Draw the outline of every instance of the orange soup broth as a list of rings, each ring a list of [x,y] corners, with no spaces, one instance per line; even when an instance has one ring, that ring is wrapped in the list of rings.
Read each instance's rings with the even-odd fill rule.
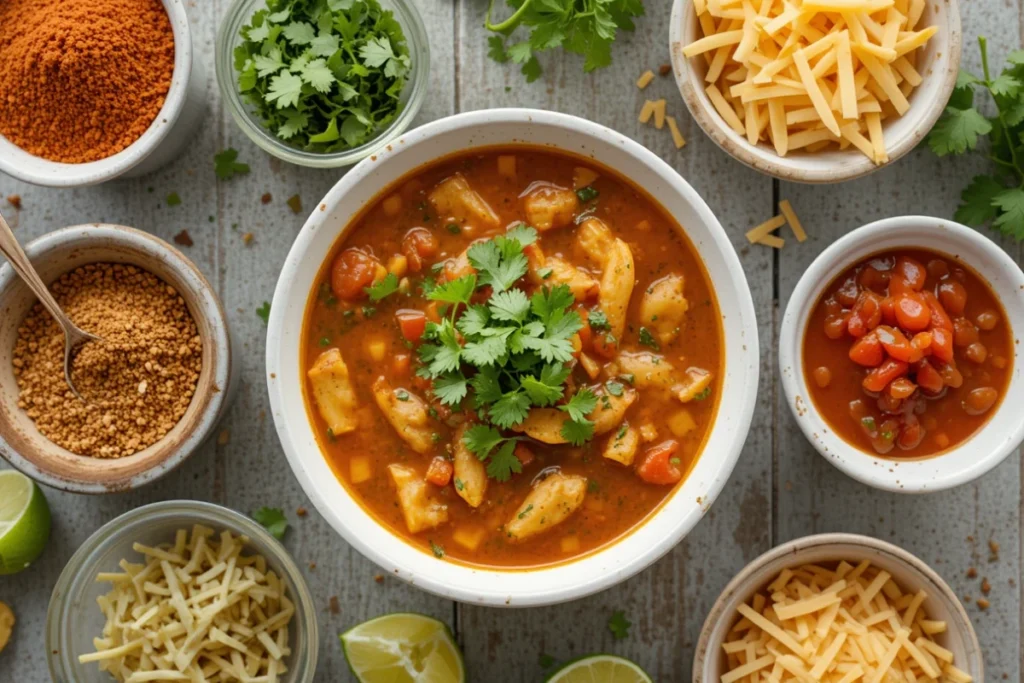
[[[678,456],[687,475],[697,460],[716,415],[724,365],[724,346],[720,315],[708,275],[694,247],[675,222],[650,196],[592,160],[532,147],[518,146],[482,149],[454,155],[411,172],[381,193],[351,224],[326,258],[306,308],[300,372],[304,375],[319,354],[334,345],[342,350],[361,406],[357,431],[332,439],[306,388],[306,408],[325,457],[354,498],[388,529],[414,545],[466,564],[508,569],[535,567],[573,560],[617,540],[648,518],[676,488],[642,483],[633,470],[602,457],[601,450],[607,436],[600,436],[579,448],[529,443],[537,458],[506,483],[490,480],[485,502],[474,510],[448,486],[436,490],[437,499],[449,506],[449,523],[417,535],[408,534],[386,466],[400,462],[424,474],[432,456],[446,453],[455,431],[439,422],[437,449],[428,455],[418,455],[401,440],[375,405],[370,386],[378,376],[386,376],[394,386],[411,386],[410,380],[392,377],[389,359],[398,354],[416,354],[398,331],[394,313],[401,308],[423,308],[427,302],[417,286],[422,277],[415,277],[412,296],[394,295],[376,304],[362,303],[377,309],[367,318],[359,306],[333,300],[329,292],[331,262],[346,247],[370,249],[382,261],[400,250],[402,237],[411,227],[426,227],[439,239],[440,249],[434,264],[456,257],[474,240],[502,233],[451,234],[426,199],[432,187],[455,172],[461,172],[500,216],[504,226],[526,221],[517,198],[535,180],[573,188],[573,167],[586,166],[601,174],[593,185],[601,194],[594,213],[633,249],[637,279],[621,351],[647,351],[637,343],[640,301],[647,286],[670,272],[685,273],[688,310],[680,335],[660,352],[682,370],[691,365],[709,368],[715,376],[710,399],[686,404],[698,427],[680,441]],[[510,543],[500,529],[530,490],[535,477],[552,467],[588,478],[588,490],[583,507],[555,529],[522,543]],[[654,389],[644,389],[626,416],[632,426],[649,421],[658,426],[658,440],[673,438],[664,422],[666,413],[683,407],[674,397],[655,396]],[[547,255],[562,255],[577,264],[574,226],[540,233],[540,243]],[[352,454],[370,456],[373,476],[361,484],[352,484],[348,465]],[[499,175],[495,161],[498,153],[515,154],[520,171],[515,182]],[[477,551],[466,551],[452,536],[459,527],[476,530],[485,536]],[[385,340],[388,358],[382,363],[374,361],[365,350],[370,338]],[[382,200],[396,193],[403,197],[403,209],[397,217],[384,215]],[[577,538],[568,552],[561,545],[565,537]],[[421,275],[432,277],[428,263]]]
[[[814,406],[837,435],[852,445],[873,456],[904,460],[923,459],[939,455],[961,444],[982,428],[998,409],[1012,374],[1014,354],[1013,335],[1002,305],[986,281],[971,268],[954,257],[924,249],[899,249],[884,252],[865,258],[836,277],[824,291],[811,313],[804,335],[803,354],[803,370]],[[848,333],[838,340],[830,339],[824,332],[826,313],[823,302],[838,291],[859,266],[872,260],[892,255],[905,255],[925,264],[935,259],[945,260],[950,267],[962,269],[963,277],[959,280],[967,291],[967,304],[962,316],[972,320],[982,311],[996,311],[1001,322],[991,331],[979,330],[980,340],[988,350],[987,362],[977,364],[967,359],[961,346],[954,349],[957,367],[963,376],[963,386],[949,389],[938,398],[927,398],[920,419],[927,433],[917,447],[907,450],[896,447],[887,454],[879,456],[872,447],[871,441],[850,414],[849,403],[856,399],[865,400],[872,418],[881,424],[886,417],[861,386],[867,370],[851,360],[848,355],[854,340]],[[1000,393],[996,404],[983,415],[969,415],[962,408],[962,400],[971,390],[983,386],[992,386]],[[825,366],[831,371],[831,382],[825,389],[815,384],[814,371]],[[929,273],[923,290],[934,291],[939,279]],[[944,448],[936,438],[941,433],[950,441]],[[995,366],[999,357],[1007,363],[1001,368]]]

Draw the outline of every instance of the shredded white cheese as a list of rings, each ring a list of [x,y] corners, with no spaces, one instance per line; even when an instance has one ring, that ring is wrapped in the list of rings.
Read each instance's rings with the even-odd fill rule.
[[[97,575],[97,581],[112,583],[112,591],[96,600],[107,621],[100,637],[92,639],[96,652],[78,656],[81,663],[95,662],[121,683],[143,683],[151,681],[187,681],[191,683],[276,683],[288,669],[285,661],[290,654],[288,626],[296,610],[287,595],[286,584],[267,566],[264,556],[242,554],[248,538],[223,531],[217,539],[213,530],[196,524],[190,533],[179,529],[174,543],[153,548],[136,542],[133,547],[146,561],[145,565],[122,560],[119,565],[125,573],[105,572]]]

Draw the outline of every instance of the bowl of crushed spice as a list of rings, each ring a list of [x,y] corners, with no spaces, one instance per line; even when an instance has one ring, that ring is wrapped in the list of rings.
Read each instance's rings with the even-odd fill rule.
[[[57,187],[75,187],[97,184],[119,176],[138,176],[155,170],[176,158],[198,128],[206,107],[208,75],[200,57],[193,49],[191,32],[183,0],[1,0],[0,7],[0,117],[0,170],[29,183]]]
[[[25,251],[65,312],[80,327],[100,337],[103,341],[86,343],[74,357],[70,374],[83,400],[73,395],[63,376],[63,335],[56,323],[6,263],[0,269],[0,357],[7,360],[0,362],[0,454],[11,464],[41,482],[71,492],[100,493],[128,490],[155,480],[181,463],[213,434],[238,385],[239,363],[233,350],[226,315],[210,283],[186,257],[164,241],[132,228],[98,224],[65,228],[33,241]]]

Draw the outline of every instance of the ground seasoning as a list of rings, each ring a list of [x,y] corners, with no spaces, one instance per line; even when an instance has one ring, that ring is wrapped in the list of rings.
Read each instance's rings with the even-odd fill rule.
[[[138,139],[154,121],[164,103],[173,76],[174,44],[170,20],[160,0],[0,0],[0,134],[31,154],[66,163],[84,163],[112,156]]]
[[[14,373],[20,390],[19,405],[48,439],[77,454],[111,459],[134,454],[164,437],[183,416],[194,395],[202,365],[202,344],[194,321],[177,291],[152,274],[136,267],[118,264],[90,264],[64,275],[50,287],[57,301],[78,326],[103,338],[104,343],[88,342],[73,360],[72,379],[86,402],[79,401],[70,391],[63,377],[64,336],[52,317],[37,303],[19,329],[13,356]]]

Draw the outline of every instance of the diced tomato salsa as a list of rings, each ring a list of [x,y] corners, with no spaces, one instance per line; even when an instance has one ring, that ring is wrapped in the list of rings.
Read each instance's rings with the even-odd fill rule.
[[[968,266],[949,256],[923,250],[899,250],[874,255],[844,272],[829,285],[812,312],[804,337],[803,366],[814,405],[840,437],[868,452],[895,458],[917,458],[935,455],[954,447],[969,438],[989,419],[1005,392],[1013,362],[1012,334],[1001,304],[986,282]]]

